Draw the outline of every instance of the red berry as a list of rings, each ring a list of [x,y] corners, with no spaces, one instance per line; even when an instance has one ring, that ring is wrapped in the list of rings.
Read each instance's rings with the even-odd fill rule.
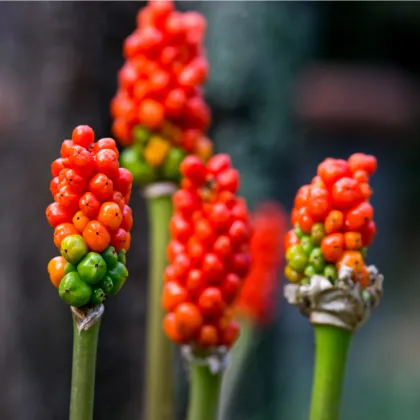
[[[207,164],[207,168],[210,173],[215,176],[221,172],[231,168],[231,160],[228,154],[217,154],[211,158]]]
[[[130,231],[133,225],[133,221],[132,210],[128,205],[124,205],[122,212],[122,221],[120,227],[128,232],[129,231]]]
[[[123,249],[127,250],[128,241],[130,240],[129,233],[123,229],[119,227],[116,231],[112,232],[110,241],[111,245],[115,248],[117,252],[121,251]]]
[[[229,267],[230,271],[237,274],[238,276],[243,277],[247,275],[249,270],[251,261],[249,253],[235,253],[230,259],[229,263]]]
[[[94,132],[91,127],[90,127],[86,125],[80,125],[73,130],[72,137],[73,144],[81,146],[85,148],[89,148],[89,147],[93,142],[94,144]]]
[[[231,220],[231,215],[229,210],[224,203],[217,202],[211,206],[210,211],[208,215],[208,219],[212,226],[218,231],[225,229],[229,224]]]
[[[205,254],[206,250],[206,249],[202,243],[194,236],[193,235],[188,242],[187,249],[188,254],[191,259],[192,264],[196,267],[197,267],[201,266],[202,260]]]
[[[187,242],[193,233],[193,229],[191,223],[179,214],[175,214],[172,218],[170,222],[170,229],[172,237],[182,242]]]
[[[101,206],[101,203],[93,193],[89,192],[87,192],[80,198],[79,203],[79,207],[80,209],[87,217],[92,218],[96,217],[98,213]]]
[[[89,191],[93,193],[99,200],[103,201],[107,201],[112,199],[113,193],[113,181],[107,176],[102,173],[98,173],[92,177],[89,182]]]
[[[328,191],[326,189],[314,186],[310,188],[309,195],[307,203],[307,208],[309,213],[315,220],[320,221],[324,219],[328,213],[330,206]]]
[[[197,185],[200,186],[205,182],[207,175],[207,170],[202,161],[197,157],[192,155],[188,155],[182,162],[180,166],[180,171],[182,175],[183,175],[192,181]]]
[[[370,176],[376,171],[377,167],[377,160],[374,156],[361,153],[355,153],[348,159],[350,169],[353,173],[359,170],[365,170]]]
[[[97,171],[106,175],[111,178],[115,177],[117,175],[119,167],[118,159],[117,155],[114,150],[108,149],[103,149],[98,152],[95,157],[96,169]]]
[[[194,231],[196,236],[198,240],[206,246],[208,246],[212,245],[215,239],[215,236],[214,231],[212,227],[209,222],[205,219],[201,219],[196,222],[194,227],[195,231]]]
[[[217,317],[222,314],[225,307],[225,303],[223,299],[222,293],[220,289],[216,287],[207,287],[201,294],[198,300],[198,306],[204,316],[209,317]]]
[[[225,265],[217,255],[213,253],[209,253],[204,256],[202,266],[202,270],[205,277],[208,282],[213,283],[217,283],[221,281],[224,277],[226,273],[225,270]]]
[[[221,338],[221,343],[229,348],[230,347],[235,343],[239,336],[239,326],[237,322],[233,320],[229,323],[229,324],[227,328],[222,331]]]
[[[70,156],[73,145],[73,142],[70,140],[64,140],[61,146],[60,153],[60,154],[62,158],[67,158]]]
[[[226,235],[222,235],[217,238],[213,245],[213,251],[221,260],[225,260],[226,259],[231,255],[233,247],[232,246],[232,241],[230,237]]]
[[[118,159],[119,153],[116,144],[115,140],[111,138],[102,138],[95,143],[93,144],[92,149],[93,153],[97,154],[100,150],[109,149],[113,150],[116,154]]]
[[[50,191],[53,197],[58,193],[59,189],[59,184],[60,182],[58,177],[57,176],[53,178],[50,183]]]
[[[76,193],[68,186],[64,186],[59,189],[59,191],[55,197],[55,201],[56,201],[66,208],[71,212],[73,212],[77,211],[80,196]]]
[[[298,209],[302,207],[304,207],[308,205],[308,201],[311,188],[311,186],[309,185],[305,185],[301,187],[300,187],[296,195],[294,202],[294,206]]]
[[[324,255],[325,260],[330,262],[334,262],[334,263],[338,261],[342,255],[344,251],[344,237],[342,233],[333,233],[326,236],[322,239],[321,245],[321,249]]]
[[[181,280],[185,280],[191,268],[191,261],[189,257],[185,254],[178,254],[174,259],[172,263],[176,277]]]
[[[355,205],[363,199],[361,191],[359,182],[354,179],[346,177],[343,177],[334,184],[332,188],[332,194],[333,204],[339,209],[347,209]]]
[[[123,196],[127,195],[131,189],[132,184],[133,180],[133,176],[130,171],[124,168],[119,168],[118,170],[118,174],[115,176],[114,181],[114,189],[120,191]]]
[[[162,305],[166,312],[171,312],[176,309],[176,307],[187,300],[188,294],[185,288],[181,287],[178,283],[174,282],[167,282],[164,286],[162,298]]]
[[[53,177],[55,177],[59,175],[61,170],[65,168],[64,163],[64,159],[62,158],[57,158],[51,165],[51,173]]]
[[[233,273],[228,273],[222,283],[221,288],[223,295],[225,301],[229,304],[233,302],[236,298],[240,289],[241,283],[240,277],[237,275]]]
[[[74,145],[72,148],[69,158],[70,165],[74,168],[77,169],[77,168],[84,169],[92,166],[93,161],[90,152],[83,147],[78,145]]]
[[[237,220],[232,223],[232,224],[229,229],[229,235],[231,239],[233,244],[236,246],[240,245],[248,240],[249,236],[249,230],[247,226],[243,221]]]
[[[314,220],[310,213],[309,212],[308,207],[303,207],[299,209],[297,218],[298,220],[299,226],[304,233],[309,234],[311,231],[312,225],[314,224]]]
[[[194,269],[189,271],[188,276],[186,282],[186,287],[189,293],[193,296],[198,296],[204,289],[206,285],[206,281],[205,279],[202,271],[197,269]]]
[[[192,337],[201,328],[203,321],[202,315],[197,306],[191,303],[186,302],[179,305],[174,312],[176,325],[177,330],[181,336],[187,339]]]
[[[183,253],[185,252],[186,248],[184,244],[176,240],[171,240],[173,241],[170,241],[166,249],[167,256],[170,263],[172,263],[175,258],[178,254]]]
[[[218,189],[222,191],[229,191],[233,193],[236,193],[239,187],[239,174],[237,170],[232,168],[230,168],[221,172],[216,176],[216,180],[218,185]]]
[[[121,192],[117,191],[114,190],[111,201],[115,202],[119,206],[121,210],[123,210],[125,205],[126,205],[125,202],[123,195],[122,196]],[[114,185],[115,187],[115,184]]]
[[[46,216],[49,224],[53,227],[55,227],[63,223],[70,223],[72,220],[72,213],[66,208],[57,202],[54,202],[47,207],[46,212]]]
[[[145,99],[139,103],[139,116],[140,122],[150,129],[158,129],[162,124],[164,120],[164,110],[163,105],[156,101],[151,99]]]
[[[372,243],[376,233],[376,226],[375,222],[372,220],[362,229],[361,233],[362,237],[362,242],[363,246],[368,246]]]
[[[318,166],[317,174],[321,177],[327,187],[329,187],[332,185],[342,177],[350,175],[349,166],[346,161],[341,159],[337,159],[327,158]]]
[[[356,231],[362,229],[365,225],[366,227],[373,217],[373,208],[370,203],[366,202],[362,202],[347,213],[345,220],[345,226],[347,230]]]
[[[199,208],[200,203],[198,197],[190,191],[182,189],[179,189],[174,195],[172,200],[174,205],[175,210],[182,212],[187,217],[191,215],[195,211]]]
[[[290,247],[299,243],[299,239],[296,234],[294,229],[292,229],[287,232],[284,239],[284,249],[286,250],[290,248]]]
[[[79,194],[83,194],[85,192],[87,184],[85,178],[80,175],[77,171],[73,169],[70,169],[66,172],[65,177],[68,184],[71,188],[74,191]]]

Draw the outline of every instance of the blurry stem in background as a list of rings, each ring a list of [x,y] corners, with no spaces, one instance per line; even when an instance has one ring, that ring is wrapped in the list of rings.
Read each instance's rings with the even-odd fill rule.
[[[207,365],[199,365],[192,363],[190,365],[190,388],[188,412],[187,420],[217,420],[218,406],[222,374],[220,373],[213,374]]]
[[[242,374],[246,368],[245,364],[247,360],[254,343],[254,325],[246,319],[241,319],[241,332],[238,341],[230,351],[230,360],[229,365],[223,377],[220,400],[220,420],[229,420],[230,410],[230,405],[234,399],[234,395],[241,379]]]
[[[164,314],[161,304],[164,271],[167,265],[166,250],[169,240],[169,222],[172,215],[172,199],[170,194],[165,196],[151,197],[147,198],[149,220],[150,225],[149,242],[150,249],[149,258],[148,310],[147,315],[146,368],[146,397],[145,402],[146,420],[171,420],[174,415],[173,401],[172,346],[169,340],[164,334],[162,327]]]
[[[311,408],[310,416],[310,420],[339,420],[340,416],[340,407],[342,388],[344,380],[348,350],[351,342],[352,332],[338,327],[327,325],[314,325],[315,335],[315,366]]]
[[[103,305],[94,308],[87,314],[78,309],[72,308],[73,314],[73,326],[74,334],[73,355],[72,378],[71,385],[70,420],[92,420],[93,416],[94,402],[95,377],[97,348],[99,331],[103,309]]]

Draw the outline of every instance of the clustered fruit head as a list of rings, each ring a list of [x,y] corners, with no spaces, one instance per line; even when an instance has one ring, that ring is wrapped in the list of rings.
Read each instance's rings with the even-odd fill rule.
[[[183,13],[176,11],[172,0],[152,0],[138,13],[136,30],[125,40],[123,53],[126,61],[119,74],[118,81],[118,90],[111,104],[111,112],[113,119],[113,132],[120,144],[127,148],[121,155],[121,165],[129,169],[133,174],[135,183],[142,185],[161,180],[180,182],[179,165],[186,155],[192,153],[207,161],[212,154],[212,142],[205,136],[211,117],[209,108],[203,98],[201,87],[208,77],[208,65],[203,46],[206,22],[201,14],[194,12]]]
[[[245,201],[236,195],[239,185],[239,174],[231,165],[229,155],[221,154],[212,157],[205,166],[199,158],[190,155],[181,163],[181,171],[183,178],[180,189],[173,196],[174,214],[170,222],[171,241],[168,246],[167,253],[170,265],[166,268],[162,304],[167,314],[164,320],[164,329],[169,338],[180,344],[192,344],[196,350],[204,350],[218,346],[231,347],[239,335],[239,326],[233,318],[235,300],[238,295],[243,280],[249,271],[250,263],[249,243],[251,232],[247,207]]]
[[[114,295],[121,289],[128,275],[126,267],[125,254],[129,250],[131,238],[130,231],[133,224],[132,211],[128,204],[130,199],[133,178],[129,170],[119,167],[116,143],[112,138],[103,138],[95,142],[93,130],[88,126],[77,126],[73,131],[71,140],[63,140],[60,153],[61,157],[52,162],[51,169],[53,178],[50,184],[50,191],[55,201],[46,208],[46,216],[49,223],[54,229],[54,243],[62,255],[54,258],[48,263],[48,270],[52,284],[58,288],[60,297],[68,304],[77,307],[102,303],[107,295]]]
[[[332,283],[336,281],[340,268],[346,266],[352,269],[352,280],[363,288],[370,284],[370,276],[365,263],[367,248],[373,241],[376,231],[376,227],[373,217],[374,212],[369,200],[373,192],[369,184],[369,178],[376,171],[377,163],[375,156],[356,153],[347,160],[327,158],[318,166],[317,175],[310,184],[302,187],[297,192],[292,213],[292,223],[295,227],[286,234],[285,241],[286,256],[288,263],[285,269],[285,276],[292,282],[308,283],[311,276],[318,274],[327,277]]]
[[[252,221],[252,236],[250,244],[250,250],[252,257],[251,267],[248,275],[245,280],[237,301],[237,308],[239,313],[243,315],[256,324],[265,324],[270,322],[275,314],[277,295],[277,291],[280,285],[280,275],[284,261],[283,238],[287,228],[287,217],[285,212],[281,206],[274,202],[268,202],[260,205],[254,213]]]

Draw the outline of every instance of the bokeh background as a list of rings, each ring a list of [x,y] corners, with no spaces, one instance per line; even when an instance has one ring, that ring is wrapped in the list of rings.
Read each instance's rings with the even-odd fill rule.
[[[372,181],[375,192],[373,199],[379,233],[368,256],[386,275],[386,297],[369,322],[356,336],[351,351],[343,400],[343,420],[416,420],[420,411],[420,323],[419,288],[420,221],[419,80],[420,2],[324,2],[205,1],[177,3],[178,8],[200,10],[208,19],[207,50],[212,72],[205,93],[215,115],[211,133],[217,150],[230,153],[243,178],[242,192],[253,208],[260,200],[277,199],[290,210],[296,189],[311,179],[318,164],[325,156],[346,157],[356,151],[376,154],[380,167]],[[124,38],[134,29],[135,14],[144,2],[0,2],[0,416],[2,420],[61,420],[67,416],[72,343],[71,316],[47,278],[46,264],[55,253],[51,231],[43,213],[49,201],[49,164],[58,155],[60,144],[77,124],[90,124],[101,138],[110,134],[109,102],[116,90],[116,73],[122,64],[121,46]],[[131,199],[136,220],[128,263],[131,275],[121,295],[109,300],[101,330],[97,376],[95,420],[139,419],[142,405],[147,262],[147,225],[144,201],[138,193]],[[313,341],[312,329],[294,308],[288,307],[279,291],[277,320],[259,331],[229,413],[228,420],[306,419],[312,376]],[[185,417],[185,378],[179,365],[179,420]]]

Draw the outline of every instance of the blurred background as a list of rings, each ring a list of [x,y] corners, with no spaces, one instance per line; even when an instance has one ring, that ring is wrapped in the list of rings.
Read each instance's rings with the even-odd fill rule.
[[[416,52],[420,41],[420,2],[224,2],[177,2],[180,10],[192,9],[202,12],[208,20],[207,50],[212,72],[205,92],[215,115],[211,133],[218,151],[228,152],[242,175],[242,191],[252,208],[261,200],[277,199],[290,211],[296,189],[311,179],[319,162],[326,156],[346,158],[355,151],[376,154],[380,168],[373,178],[375,218],[380,230],[367,258],[376,264],[386,276],[386,297],[371,319],[356,336],[351,351],[343,400],[343,419],[418,420],[420,409],[420,330],[419,281],[420,227],[418,212],[420,201],[419,98],[420,61]],[[72,333],[70,312],[48,280],[46,264],[55,253],[51,230],[43,215],[49,201],[50,162],[57,157],[61,143],[78,124],[91,124],[99,138],[110,134],[109,102],[116,90],[116,74],[123,61],[121,52],[122,40],[134,30],[136,12],[144,2],[0,2],[0,358],[0,419],[5,420],[60,420],[67,417],[71,367]],[[147,268],[147,225],[144,201],[139,193],[131,199],[136,222],[128,262],[131,277],[121,295],[108,301],[101,331],[97,370],[95,419],[110,420],[138,419],[141,408]],[[229,414],[229,420],[306,419],[312,378],[313,339],[311,327],[295,308],[287,306],[279,291],[277,320],[259,331]],[[185,378],[179,365],[180,385],[179,420],[185,417]]]

